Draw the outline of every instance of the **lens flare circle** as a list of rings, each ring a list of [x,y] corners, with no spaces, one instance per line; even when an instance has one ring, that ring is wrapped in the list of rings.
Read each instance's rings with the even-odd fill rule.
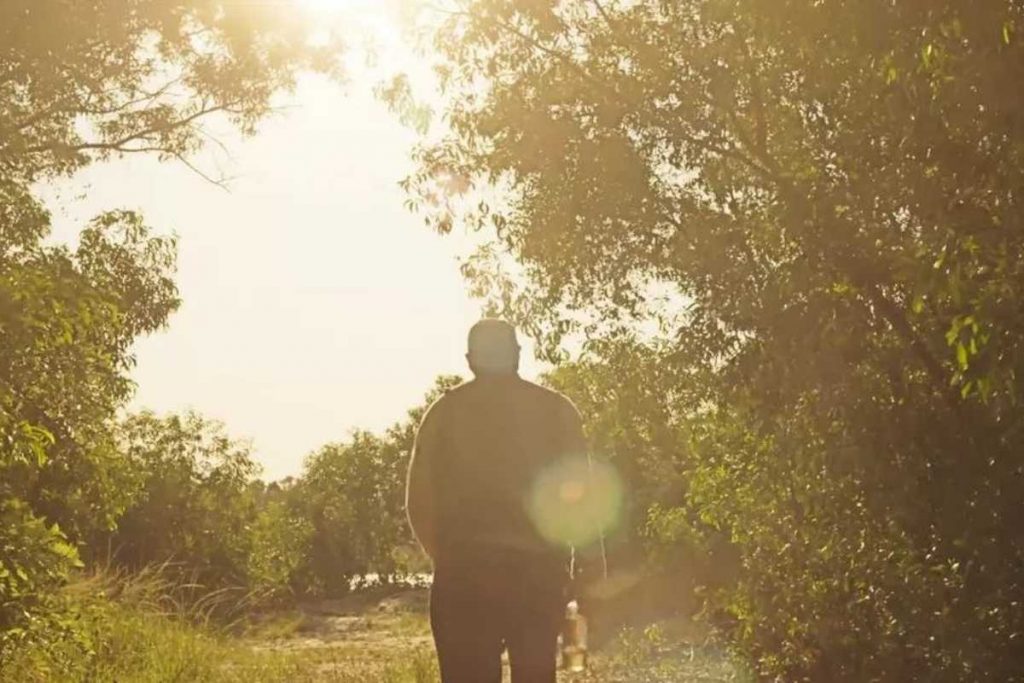
[[[574,455],[555,462],[540,473],[532,484],[526,503],[527,512],[538,533],[548,542],[554,545],[570,545],[582,547],[598,540],[602,532],[607,533],[617,526],[621,514],[623,495],[621,479],[611,465],[601,462],[590,462],[585,455]]]

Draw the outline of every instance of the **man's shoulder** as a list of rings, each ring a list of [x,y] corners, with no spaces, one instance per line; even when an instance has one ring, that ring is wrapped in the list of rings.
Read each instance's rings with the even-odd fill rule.
[[[522,380],[525,390],[533,395],[530,397],[543,402],[557,410],[569,410],[573,412],[578,412],[573,402],[564,394],[554,389],[526,380]]]
[[[453,386],[449,387],[431,404],[431,408],[444,405],[462,399],[472,388],[473,380],[461,382]]]
[[[511,385],[506,385],[502,391],[512,391],[526,396],[528,400],[537,402],[552,410],[578,412],[572,401],[564,394],[549,387],[521,378],[517,377]],[[477,392],[487,392],[490,388],[478,380],[470,380],[447,389],[428,409],[428,413],[433,412],[439,414],[445,412],[451,406],[466,402],[471,403],[477,400],[478,396]]]
[[[436,417],[447,412],[452,404],[460,402],[469,398],[468,394],[471,392],[472,379],[450,387],[444,390],[442,394],[433,401],[427,408],[424,414],[424,420],[428,417]]]

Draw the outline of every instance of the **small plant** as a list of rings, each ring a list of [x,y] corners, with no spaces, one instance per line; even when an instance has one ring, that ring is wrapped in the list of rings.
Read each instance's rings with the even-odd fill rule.
[[[620,633],[616,642],[603,658],[599,659],[591,678],[581,679],[598,683],[669,683],[710,681],[739,683],[754,680],[731,655],[708,640],[702,643],[689,643],[678,640],[671,635],[669,624],[657,623],[641,628],[627,628]]]

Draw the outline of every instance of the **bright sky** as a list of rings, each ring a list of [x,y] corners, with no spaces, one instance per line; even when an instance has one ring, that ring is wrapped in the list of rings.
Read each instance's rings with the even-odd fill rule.
[[[251,439],[267,480],[300,473],[303,457],[323,443],[344,439],[353,428],[381,429],[404,417],[441,373],[467,374],[463,358],[466,331],[479,316],[480,306],[469,298],[458,270],[457,256],[468,251],[468,237],[437,237],[402,206],[405,196],[397,184],[412,167],[408,154],[416,138],[371,93],[381,78],[416,61],[389,26],[397,9],[393,0],[333,0],[367,24],[390,58],[374,71],[357,59],[346,86],[311,77],[302,81],[286,112],[265,122],[254,139],[222,136],[231,153],[224,170],[232,179],[229,193],[211,185],[181,165],[143,157],[100,164],[44,192],[53,208],[56,238],[70,240],[89,217],[110,208],[138,208],[158,232],[176,232],[180,238],[178,283],[184,303],[167,330],[138,343],[134,408],[148,407],[160,413],[193,409],[224,422],[232,435]],[[528,347],[524,354],[524,375],[535,373]],[[303,0],[323,4],[332,0]]]

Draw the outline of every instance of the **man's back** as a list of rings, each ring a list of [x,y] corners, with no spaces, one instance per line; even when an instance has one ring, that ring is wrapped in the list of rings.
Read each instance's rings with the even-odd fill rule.
[[[421,426],[414,455],[413,472],[419,459],[429,468],[429,475],[422,483],[430,489],[428,494],[434,499],[433,532],[436,545],[437,562],[501,549],[551,555],[563,553],[565,548],[552,548],[536,531],[529,515],[529,497],[536,478],[555,462],[570,455],[582,455],[585,447],[578,414],[568,398],[511,374],[478,378],[451,390],[431,407]]]
[[[543,476],[562,458],[584,455],[585,448],[580,417],[566,397],[518,378],[519,347],[513,327],[501,320],[485,319],[475,324],[469,333],[467,360],[476,379],[450,391],[429,408],[419,429],[409,472],[407,508],[413,530],[435,565],[430,602],[431,622],[443,683],[500,683],[502,650],[508,651],[513,683],[554,683],[557,636],[565,606],[567,548],[564,542],[547,542],[531,520],[531,497],[539,480],[547,491],[552,477]]]

